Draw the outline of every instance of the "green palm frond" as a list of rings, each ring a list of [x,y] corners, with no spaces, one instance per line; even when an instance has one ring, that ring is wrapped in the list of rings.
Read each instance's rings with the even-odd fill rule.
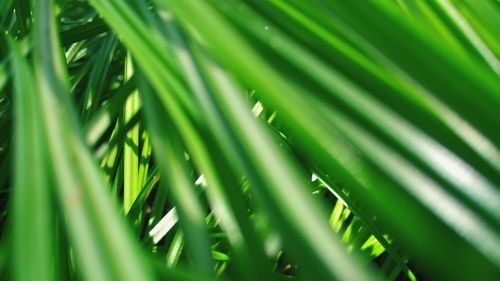
[[[500,100],[500,6],[497,0],[353,0],[258,0],[133,0],[20,0],[0,2],[0,203],[2,207],[0,246],[0,274],[2,280],[465,280],[494,280],[500,273],[500,131],[498,127]]]

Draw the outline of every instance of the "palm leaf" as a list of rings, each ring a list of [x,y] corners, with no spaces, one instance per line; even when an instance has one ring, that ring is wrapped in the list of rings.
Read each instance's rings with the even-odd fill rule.
[[[246,1],[240,0],[210,1],[25,0],[0,2],[0,29],[5,35],[0,42],[0,199],[2,210],[0,245],[0,274],[4,280],[157,280],[493,280],[500,273],[500,135],[496,121],[500,105],[498,3],[494,0],[384,1],[292,0]]]

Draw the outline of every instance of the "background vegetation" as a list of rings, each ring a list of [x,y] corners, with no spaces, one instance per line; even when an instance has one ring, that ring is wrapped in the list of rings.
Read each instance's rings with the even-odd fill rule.
[[[0,5],[0,238],[0,280],[43,280],[415,280],[493,280],[500,275],[500,63],[500,3],[496,0],[180,0],[1,0]]]

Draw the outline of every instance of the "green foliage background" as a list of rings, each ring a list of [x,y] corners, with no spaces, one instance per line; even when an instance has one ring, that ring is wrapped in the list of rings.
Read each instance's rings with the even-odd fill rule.
[[[125,280],[494,280],[500,276],[500,60],[500,2],[494,0],[107,0],[1,0],[0,5],[0,275],[2,280]]]

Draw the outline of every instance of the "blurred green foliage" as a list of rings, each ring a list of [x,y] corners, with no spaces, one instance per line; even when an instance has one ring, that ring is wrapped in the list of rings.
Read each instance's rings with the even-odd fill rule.
[[[88,0],[5,0],[0,3],[0,279],[20,281],[55,280],[494,280],[500,276],[500,60],[500,3],[496,0],[181,0]]]

